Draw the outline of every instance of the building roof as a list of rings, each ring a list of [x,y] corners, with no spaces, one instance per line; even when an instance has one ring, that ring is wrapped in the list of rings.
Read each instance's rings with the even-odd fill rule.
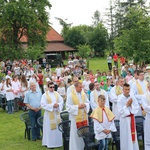
[[[50,28],[50,29],[47,34],[46,36],[46,40],[49,42],[54,41],[64,41],[64,38],[56,31],[51,27]]]
[[[64,38],[56,31],[51,27],[49,27],[50,30],[48,32],[46,36],[46,39],[47,43],[45,52],[58,52],[69,51],[67,52],[71,51],[75,51],[77,50],[73,48],[64,44]],[[26,44],[27,44],[28,40],[26,36],[21,36],[23,37],[19,40],[26,46],[23,47],[27,47],[27,45],[24,44]]]
[[[46,41],[50,42],[53,41],[64,41],[64,38],[55,30],[51,27],[49,27],[49,30],[46,36]],[[22,36],[20,40],[22,43],[27,43],[28,42],[28,38],[26,36]]]
[[[51,42],[47,44],[45,52],[55,52],[68,51],[68,52],[71,51],[75,51],[77,50],[73,48],[64,44],[63,42]]]

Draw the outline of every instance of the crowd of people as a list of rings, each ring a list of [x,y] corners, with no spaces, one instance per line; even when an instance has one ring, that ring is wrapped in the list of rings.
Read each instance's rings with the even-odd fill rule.
[[[81,137],[77,136],[77,129],[88,124],[89,116],[92,120],[94,125],[95,139],[100,141],[99,150],[108,149],[108,142],[111,137],[111,132],[116,132],[116,128],[113,120],[120,120],[120,146],[121,150],[139,150],[139,145],[137,140],[135,124],[135,116],[144,116],[145,118],[144,134],[145,138],[145,150],[150,150],[150,136],[148,128],[150,119],[149,115],[150,111],[150,83],[144,78],[146,74],[150,74],[150,67],[146,66],[142,68],[138,67],[133,64],[122,63],[119,71],[118,65],[118,58],[114,57],[114,62],[115,66],[111,66],[111,56],[108,56],[108,72],[101,72],[99,68],[94,75],[93,70],[86,69],[86,61],[81,57],[72,59],[70,56],[67,64],[62,67],[58,65],[53,72],[47,63],[43,69],[38,61],[22,60],[19,61],[15,60],[12,63],[9,59],[6,62],[2,61],[0,62],[1,73],[5,74],[1,80],[0,87],[0,101],[5,98],[7,102],[7,110],[8,114],[16,113],[20,109],[25,111],[28,110],[31,123],[32,141],[35,141],[42,138],[42,145],[50,148],[54,148],[63,146],[62,134],[58,129],[58,125],[61,121],[60,114],[61,111],[66,110],[69,112],[69,119],[71,120],[71,124],[69,148],[71,150],[84,150],[84,143]],[[41,109],[44,109],[43,132],[43,136],[40,135],[40,127],[37,122],[37,120],[41,115]],[[148,79],[147,75],[146,79]]]

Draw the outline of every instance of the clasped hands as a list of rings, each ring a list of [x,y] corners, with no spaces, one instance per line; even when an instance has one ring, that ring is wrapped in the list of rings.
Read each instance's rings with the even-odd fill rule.
[[[31,110],[35,110],[33,111],[37,112],[42,108],[34,108]]]
[[[87,106],[83,103],[82,103],[78,105],[78,108],[81,109],[85,108]]]
[[[131,97],[127,102],[126,104],[127,108],[129,106],[131,106],[133,100],[132,99]]]
[[[108,134],[112,131],[106,129],[102,131],[106,134]]]
[[[58,102],[57,104],[56,102],[53,106],[54,108],[58,108],[59,106]]]

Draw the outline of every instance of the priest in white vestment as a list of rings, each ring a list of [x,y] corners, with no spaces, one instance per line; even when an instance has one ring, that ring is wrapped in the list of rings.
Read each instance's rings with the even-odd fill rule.
[[[100,95],[104,95],[106,100],[105,104],[109,109],[109,102],[108,95],[106,91],[102,89],[100,89],[100,82],[99,84],[96,80],[94,83],[94,88],[95,88],[90,94],[90,104],[93,111],[98,105],[98,96]]]
[[[82,89],[82,84],[79,82],[77,82],[73,85],[75,86],[75,90],[74,90],[68,95],[67,96],[67,100],[66,104],[67,110],[69,113],[69,117],[71,121],[70,137],[69,146],[69,150],[84,150],[84,142],[82,138],[77,135],[77,128],[79,128],[83,126],[88,125],[88,116],[87,114],[89,110],[89,102],[86,95]]]
[[[131,86],[129,87],[131,88],[134,82],[138,79],[138,75],[137,74],[138,70],[135,70],[134,73],[134,77],[127,83]]]
[[[142,105],[146,113],[144,127],[144,138],[145,150],[150,150],[150,83],[148,83],[148,91],[144,94],[143,98]]]
[[[139,107],[138,103],[135,97],[129,95],[130,91],[130,85],[126,83],[125,83],[123,87],[123,93],[119,98],[117,103],[118,109],[118,111],[120,115],[120,146],[121,150],[139,150],[139,148],[137,138],[136,128],[134,114],[138,113]]]
[[[62,111],[63,107],[63,99],[58,92],[54,91],[54,84],[55,83],[51,82],[49,83],[48,84],[48,88],[49,90],[42,95],[41,102],[41,107],[45,110],[44,114],[43,123],[43,135],[42,144],[43,146],[47,146],[49,148],[54,148],[63,146],[62,137],[62,133],[59,131],[58,126],[59,122],[60,124],[60,112]]]
[[[120,119],[120,115],[118,111],[117,102],[123,91],[122,90],[124,82],[124,79],[120,77],[119,79],[118,77],[118,80],[116,84],[110,91],[110,100],[112,103],[112,112],[113,112],[115,116],[115,120],[119,120]]]
[[[78,77],[74,76],[73,80],[73,84],[67,88],[67,95],[69,95],[74,89],[75,91],[75,87],[74,84],[78,82],[78,80],[79,82]]]
[[[139,106],[139,110],[136,115],[136,116],[140,116],[145,115],[145,112],[143,111],[142,102],[143,98],[142,98],[145,92],[146,94],[147,90],[147,81],[144,80],[144,72],[141,70],[140,69],[137,73],[138,77],[138,81],[137,79],[136,82],[135,81],[132,85],[130,94],[134,96],[137,100],[140,107]]]

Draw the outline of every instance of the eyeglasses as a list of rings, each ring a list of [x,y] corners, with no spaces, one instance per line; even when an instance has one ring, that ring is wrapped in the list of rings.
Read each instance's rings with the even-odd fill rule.
[[[48,87],[50,88],[54,88],[54,86],[52,87]]]

